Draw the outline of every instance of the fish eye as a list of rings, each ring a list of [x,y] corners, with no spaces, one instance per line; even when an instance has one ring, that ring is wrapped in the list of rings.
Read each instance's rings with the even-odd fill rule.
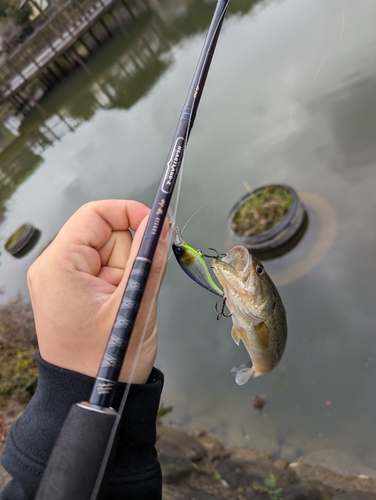
[[[257,265],[256,268],[257,275],[258,274],[260,275],[264,273],[264,269],[261,265]]]
[[[174,253],[177,255],[181,255],[183,253],[183,249],[182,248],[178,246],[174,246]]]

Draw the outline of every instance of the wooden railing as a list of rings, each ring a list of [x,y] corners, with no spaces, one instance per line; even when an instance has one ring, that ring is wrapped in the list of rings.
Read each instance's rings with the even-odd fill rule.
[[[80,40],[86,52],[90,52],[90,48],[82,37],[89,31],[95,44],[101,44],[101,37],[92,30],[96,23],[100,23],[105,37],[109,35],[113,29],[130,20],[135,16],[135,12],[145,7],[145,2],[136,2],[128,0],[69,0],[65,2],[55,2],[40,14],[45,20],[21,45],[11,52],[8,56],[0,65],[0,104],[9,99],[14,99],[15,103],[19,99],[35,99],[34,94],[26,89],[37,77],[44,90],[50,86],[51,80],[55,80],[65,73],[67,66],[58,61],[59,56],[65,57],[70,65],[83,62],[82,57],[73,46]],[[122,19],[117,15],[112,14],[112,27],[103,22],[102,18],[108,12],[111,16],[111,12],[119,1],[122,5]],[[19,92],[23,91],[22,98]],[[69,48],[69,56],[66,54]]]

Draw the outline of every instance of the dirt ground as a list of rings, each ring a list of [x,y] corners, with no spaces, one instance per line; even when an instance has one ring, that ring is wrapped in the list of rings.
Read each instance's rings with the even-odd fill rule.
[[[159,423],[157,427],[157,447],[163,475],[163,500],[259,500],[263,499],[284,500],[376,500],[376,478],[361,474],[350,476],[341,475],[329,468],[306,463],[300,459],[291,463],[284,459],[274,459],[270,453],[246,447],[234,447],[226,448],[217,438],[197,429],[190,434],[176,428]],[[0,446],[4,443],[7,430],[23,408],[15,404],[0,416]],[[11,478],[0,466],[0,491]]]

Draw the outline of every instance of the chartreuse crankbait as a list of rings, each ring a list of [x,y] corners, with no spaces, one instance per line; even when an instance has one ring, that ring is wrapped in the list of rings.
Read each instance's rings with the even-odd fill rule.
[[[175,239],[172,245],[173,252],[179,264],[185,273],[193,280],[202,287],[216,295],[223,297],[224,295],[222,290],[216,285],[211,276],[205,261],[201,252],[188,245],[184,240],[179,229],[175,223],[173,229],[175,233]]]

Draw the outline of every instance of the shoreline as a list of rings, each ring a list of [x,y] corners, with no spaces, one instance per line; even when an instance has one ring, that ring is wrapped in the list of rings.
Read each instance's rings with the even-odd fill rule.
[[[160,419],[157,423],[157,439],[156,446],[163,476],[163,500],[255,500],[268,498],[274,500],[376,500],[376,477],[370,477],[364,474],[352,475],[341,474],[327,466],[310,464],[302,457],[293,462],[280,458],[275,458],[268,452],[245,446],[233,446],[225,447],[219,439],[203,430],[194,429],[191,434],[170,425],[164,425]],[[4,443],[7,430],[22,412],[22,405],[16,405],[0,415],[0,455]],[[11,478],[7,472],[0,466],[0,492]]]
[[[342,475],[326,467],[310,464],[300,459],[294,462],[289,462],[282,458],[273,459],[272,455],[268,452],[244,446],[224,447],[220,440],[202,430],[196,429],[190,434],[176,428],[158,423],[157,428],[157,448],[163,476],[163,500],[207,500],[211,499],[226,500],[253,500],[269,498],[273,500],[323,500],[332,499],[371,500],[376,499],[376,479],[362,474],[351,476]]]

